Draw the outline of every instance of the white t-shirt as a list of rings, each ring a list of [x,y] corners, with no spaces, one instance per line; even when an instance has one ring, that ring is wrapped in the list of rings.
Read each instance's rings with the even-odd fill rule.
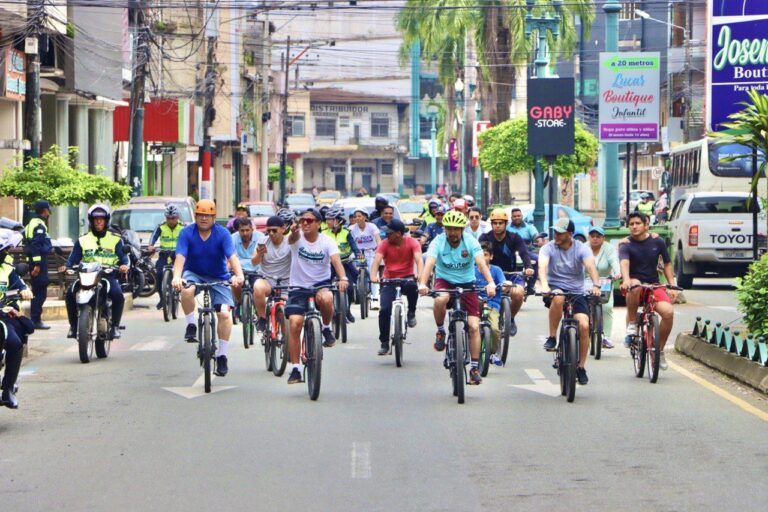
[[[489,223],[485,221],[481,220],[477,231],[473,231],[471,225],[469,224],[466,225],[464,232],[474,237],[475,239],[479,239],[480,236],[491,231],[491,227]]]
[[[361,250],[375,250],[377,246],[375,239],[375,235],[379,233],[379,229],[376,225],[367,222],[364,229],[361,229],[358,224],[352,225],[349,230],[353,237],[357,246]]]
[[[292,257],[291,248],[288,243],[287,237],[283,239],[282,243],[278,246],[274,245],[271,239],[267,237],[266,244],[267,253],[263,255],[261,266],[261,271],[270,283],[274,286],[277,278],[282,278],[281,285],[289,284],[287,280],[290,276],[291,264]]]
[[[290,282],[291,286],[310,288],[321,282],[331,280],[331,256],[340,252],[335,241],[321,232],[314,243],[307,242],[302,232],[299,239],[294,244],[290,245],[292,256],[290,270]]]

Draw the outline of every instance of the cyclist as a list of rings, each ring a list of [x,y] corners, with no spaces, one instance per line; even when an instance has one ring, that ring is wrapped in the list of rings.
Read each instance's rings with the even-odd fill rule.
[[[480,209],[476,207],[470,207],[468,217],[469,223],[465,229],[465,233],[469,234],[477,240],[482,235],[492,230],[490,224],[482,219],[482,213]]]
[[[498,266],[505,272],[514,272],[517,267],[517,256],[522,260],[524,276],[529,277],[534,275],[531,259],[525,244],[521,238],[515,233],[506,230],[508,219],[506,210],[498,208],[492,211],[489,217],[491,222],[492,231],[481,236],[479,242],[487,242],[492,246],[494,264]],[[517,332],[515,316],[522,306],[525,296],[525,279],[516,276],[513,282],[516,286],[512,287],[509,291],[511,306],[511,323],[510,336],[515,336]]]
[[[350,226],[349,230],[352,235],[359,250],[363,253],[370,275],[372,275],[372,266],[375,252],[381,241],[379,230],[376,226],[368,221],[368,212],[363,208],[358,208],[353,213],[355,223]],[[371,288],[371,310],[379,309],[379,286],[372,281]]]
[[[375,198],[374,205],[375,203],[375,210],[371,213],[370,218],[371,222],[373,222],[380,217],[381,217],[381,213],[384,208],[389,205],[389,201],[387,197],[379,194]]]
[[[256,250],[257,246],[266,236],[259,232],[254,232],[251,220],[247,218],[237,218],[234,224],[235,232],[231,235],[236,255],[240,262],[240,266],[243,272],[255,272],[259,271],[259,266],[252,263],[252,258]],[[232,290],[234,297],[235,303],[238,308],[241,302],[242,286],[237,286],[233,285]],[[251,286],[255,281],[255,276],[249,276]]]
[[[574,226],[573,222],[566,218],[560,218],[554,224],[555,240],[540,249],[539,258],[539,280],[541,293],[546,294],[553,290],[574,295],[569,298],[573,306],[574,318],[579,324],[580,349],[577,376],[580,385],[587,385],[588,379],[585,364],[589,350],[589,308],[584,292],[585,268],[593,284],[590,292],[594,295],[600,295],[599,278],[593,254],[588,246],[573,238]],[[549,336],[544,344],[544,350],[554,351],[557,345],[556,338],[557,329],[561,319],[565,300],[565,296],[544,296],[544,304],[549,310]]]
[[[596,266],[600,277],[614,277],[618,279],[621,275],[621,271],[616,249],[609,243],[605,243],[605,235],[604,230],[600,227],[594,226],[589,229],[589,244],[596,261]],[[603,328],[604,334],[602,340],[602,347],[608,349],[614,348],[614,344],[610,339],[613,323],[613,300],[610,300],[602,305],[603,317]]]
[[[173,287],[181,292],[181,303],[186,319],[185,339],[189,342],[196,342],[197,330],[195,312],[195,287],[184,288],[184,282],[195,283],[203,283],[230,280],[233,286],[242,285],[244,280],[240,262],[236,254],[232,238],[227,229],[215,223],[216,205],[212,200],[202,199],[197,204],[195,210],[195,222],[184,227],[177,241],[176,256],[173,271]],[[211,291],[212,303],[217,312],[217,333],[219,342],[216,352],[216,375],[223,377],[228,374],[228,361],[227,356],[232,324],[230,310],[234,305],[231,290],[225,286],[216,286]],[[232,270],[233,275],[228,271],[227,263]]]
[[[435,290],[462,287],[470,288],[475,286],[475,264],[487,282],[486,291],[489,297],[494,297],[496,288],[492,276],[484,260],[479,242],[472,237],[463,233],[468,219],[459,211],[449,211],[444,217],[445,233],[439,235],[429,247],[425,265],[419,276],[419,292],[425,295],[429,292],[426,283],[434,268],[435,272],[434,286]],[[461,295],[461,304],[468,317],[470,353],[471,357],[470,384],[476,385],[482,382],[478,367],[479,362],[480,342],[479,319],[480,313],[477,292],[469,292]],[[433,312],[437,327],[436,340],[434,344],[435,351],[444,351],[446,334],[444,326],[446,311],[450,298],[449,294],[440,294],[434,299]]]
[[[184,226],[179,222],[180,212],[179,208],[175,205],[168,203],[165,209],[165,221],[156,228],[151,237],[149,243],[149,252],[155,253],[155,245],[159,240],[160,250],[155,266],[157,287],[160,299],[157,305],[158,310],[163,308],[164,304],[164,296],[162,288],[162,280],[164,268],[169,257],[172,263],[175,259],[175,253],[177,241],[180,233]]]
[[[51,327],[43,323],[41,318],[44,304],[46,300],[48,282],[48,256],[53,250],[51,240],[48,234],[47,222],[50,216],[50,204],[43,199],[35,203],[36,216],[32,218],[24,230],[24,236],[26,240],[26,248],[30,264],[30,272],[32,291],[34,295],[30,305],[31,319],[36,329],[47,330]]]
[[[299,222],[294,224],[288,240],[291,252],[290,286],[298,288],[290,290],[286,307],[286,314],[289,319],[289,358],[293,367],[288,378],[288,384],[302,383],[302,377],[299,368],[300,346],[300,338],[309,297],[313,292],[312,287],[331,284],[331,266],[339,277],[338,293],[347,293],[348,281],[339,254],[339,248],[333,240],[320,232],[319,225],[321,215],[317,209],[311,208],[300,214]],[[315,300],[322,317],[322,335],[324,339],[323,345],[329,348],[335,346],[336,340],[331,328],[333,312],[333,298],[330,289],[324,288],[316,293]]]
[[[87,217],[89,224],[89,231],[75,242],[72,252],[67,260],[66,265],[59,268],[60,273],[64,271],[66,267],[71,267],[81,263],[99,262],[103,265],[113,266],[119,264],[119,274],[127,274],[129,260],[123,249],[123,243],[121,238],[108,230],[111,213],[109,206],[101,204],[95,204],[88,210]],[[109,296],[112,302],[112,328],[110,334],[111,338],[116,339],[121,337],[120,324],[125,300],[121,286],[114,275],[104,276],[109,283]],[[68,334],[68,338],[76,338],[77,332],[78,309],[75,299],[74,285],[67,288],[65,300],[70,328]]]
[[[327,212],[325,217],[328,228],[322,231],[322,233],[332,239],[338,247],[340,259],[345,270],[345,274],[352,282],[356,282],[357,278],[357,270],[354,264],[355,259],[360,253],[353,236],[348,229],[344,227],[345,218],[344,209],[339,206],[334,206]],[[350,309],[347,309],[346,318],[349,323],[354,323],[355,318]],[[348,297],[348,304],[351,304],[353,299],[352,289],[350,286],[347,291]],[[332,269],[332,278],[338,274]]]
[[[236,220],[240,218],[248,218],[249,214],[248,208],[243,204],[239,204],[236,209],[234,216],[228,220],[226,227],[230,233],[235,233],[237,230],[235,226]]]
[[[466,203],[468,208],[471,208],[475,206],[475,201],[473,196],[468,194],[465,195],[461,197]]]
[[[438,236],[444,232],[444,228],[443,221],[445,213],[445,207],[441,205],[435,211],[435,222],[428,225],[424,233],[420,240],[420,242],[423,248],[427,246]]]
[[[464,215],[468,216],[468,208],[467,202],[462,198],[460,198],[455,200],[452,204],[452,209],[458,211]]]
[[[0,362],[2,362],[2,350],[5,350],[5,372],[1,384],[0,405],[13,409],[18,408],[18,400],[16,396],[16,383],[21,366],[23,351],[23,338],[35,331],[31,321],[21,316],[18,305],[14,304],[0,311],[0,318],[6,329],[0,328]],[[22,235],[9,229],[0,229],[0,299],[4,298],[7,290],[21,290],[21,298],[27,300],[32,298],[32,294],[17,273],[14,266],[6,260],[10,250],[18,246],[22,241]]]
[[[528,224],[524,221],[521,209],[516,207],[511,209],[511,222],[507,228],[507,231],[517,234],[528,245],[532,244],[537,235],[539,234],[535,226]]]
[[[381,262],[385,262],[384,279],[414,279],[413,284],[400,287],[401,291],[407,298],[408,302],[407,323],[410,328],[414,328],[417,324],[415,316],[418,297],[418,290],[414,277],[420,275],[423,268],[423,262],[420,244],[414,238],[404,235],[409,231],[401,220],[394,219],[383,229],[386,233],[386,239],[382,241],[376,250],[371,272],[371,280],[375,283],[379,283],[379,269]],[[380,345],[379,355],[389,354],[390,324],[392,306],[395,296],[395,286],[384,284],[381,291],[381,309],[379,313],[379,335]],[[414,264],[417,269],[414,275]]]
[[[377,218],[373,219],[373,212],[371,215],[372,219],[372,223],[377,226],[380,230],[390,222],[394,217],[394,207],[391,205],[385,205],[380,209],[380,214]]]
[[[619,255],[622,278],[621,290],[626,293],[627,309],[627,326],[625,346],[629,345],[632,336],[637,336],[636,317],[640,299],[641,288],[629,291],[630,286],[638,284],[659,284],[659,280],[657,268],[660,257],[664,264],[664,273],[667,283],[674,286],[674,273],[666,245],[662,238],[652,236],[649,231],[649,218],[641,212],[631,212],[628,217],[630,235],[628,243],[620,244]],[[669,294],[663,287],[653,291],[656,302],[656,311],[661,317],[659,337],[661,350],[659,361],[660,369],[667,370],[664,348],[673,325],[674,317],[673,303],[677,296],[677,290],[669,290]]]
[[[479,296],[485,300],[489,307],[489,319],[491,327],[492,342],[491,351],[490,362],[498,366],[503,365],[503,360],[497,356],[501,334],[499,324],[501,301],[500,294],[490,298],[482,291]],[[483,256],[492,276],[496,286],[501,286],[506,282],[505,277],[501,268],[495,265],[491,264],[493,257],[493,249],[491,243],[484,241],[480,243],[483,252]],[[477,286],[484,286],[488,284],[479,269],[475,267],[475,275]]]
[[[295,217],[291,210],[281,209],[276,216],[267,219],[267,238],[258,244],[251,261],[255,265],[260,265],[263,276],[256,281],[253,288],[254,302],[257,314],[256,329],[261,332],[265,331],[267,326],[267,313],[266,309],[267,299],[271,294],[279,279],[281,285],[287,286],[290,278],[291,252],[289,245],[285,240],[285,236]]]
[[[426,226],[436,221],[436,217],[435,214],[438,208],[442,206],[442,202],[436,198],[431,198],[425,206],[424,210],[419,216],[422,220],[424,225]]]

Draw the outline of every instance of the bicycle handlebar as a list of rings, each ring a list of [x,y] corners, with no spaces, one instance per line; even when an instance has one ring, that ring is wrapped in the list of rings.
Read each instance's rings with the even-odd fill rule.
[[[683,290],[683,288],[676,286],[665,284],[658,283],[652,284],[648,284],[640,283],[642,284],[631,285],[629,289],[630,291],[638,288],[655,289],[664,288],[672,290],[681,291]]]
[[[380,282],[381,285],[385,285],[390,284],[388,285],[402,286],[408,284],[416,284],[416,280],[414,276],[410,278],[391,278],[381,279]]]
[[[199,287],[202,289],[208,289],[212,288],[216,286],[224,286],[228,287],[232,284],[228,281],[204,282],[192,282],[184,281],[182,287],[186,289],[192,287]]]

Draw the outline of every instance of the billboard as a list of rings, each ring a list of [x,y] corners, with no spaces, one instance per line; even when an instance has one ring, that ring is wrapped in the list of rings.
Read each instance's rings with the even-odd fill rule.
[[[575,122],[574,93],[575,87],[573,78],[556,78],[538,79],[528,77],[527,115],[528,121],[528,154],[536,156],[554,156],[574,153]]]
[[[761,0],[748,0],[736,2],[722,2],[718,0],[709,0],[711,17],[710,31],[708,40],[707,91],[707,104],[709,108],[708,128],[716,131],[722,128],[721,123],[727,122],[729,115],[743,109],[739,103],[748,100],[747,90],[754,89],[768,95],[768,40],[765,36],[768,31],[768,2]]]
[[[659,108],[660,102],[660,52],[601,52],[599,76],[600,91],[599,104],[599,142],[633,143],[638,142],[655,142],[659,140],[660,124]]]

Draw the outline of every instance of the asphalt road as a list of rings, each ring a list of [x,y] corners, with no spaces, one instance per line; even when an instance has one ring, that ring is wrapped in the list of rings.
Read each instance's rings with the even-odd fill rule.
[[[728,393],[768,412],[765,399],[669,351],[670,368],[655,385],[634,377],[628,351],[619,347],[588,363],[590,385],[579,388],[573,405],[558,395],[550,355],[540,349],[546,316],[539,300],[530,299],[520,316],[507,367],[493,369],[481,386],[468,388],[466,405],[457,405],[441,357],[431,349],[434,328],[429,299],[419,303],[418,327],[409,332],[405,367],[396,369],[393,357],[377,357],[377,315],[352,325],[350,342],[325,351],[321,398],[311,403],[304,385],[289,385],[265,371],[263,351],[243,349],[239,330],[233,337],[229,376],[213,381],[219,392],[188,399],[164,388],[183,388],[181,394],[200,395],[192,386],[200,375],[193,346],[182,342],[182,321],[166,324],[155,309],[137,309],[125,315],[128,328],[108,359],[80,365],[73,342],[63,339],[64,323],[33,339],[33,355],[23,367],[19,410],[0,409],[0,508],[10,511],[71,510],[310,510],[314,511],[405,510],[431,511],[478,510],[765,510],[768,467],[767,421],[678,372],[687,369]],[[724,323],[738,317],[732,290],[721,280],[687,293],[689,303],[678,307],[676,331],[689,329],[698,314]]]

